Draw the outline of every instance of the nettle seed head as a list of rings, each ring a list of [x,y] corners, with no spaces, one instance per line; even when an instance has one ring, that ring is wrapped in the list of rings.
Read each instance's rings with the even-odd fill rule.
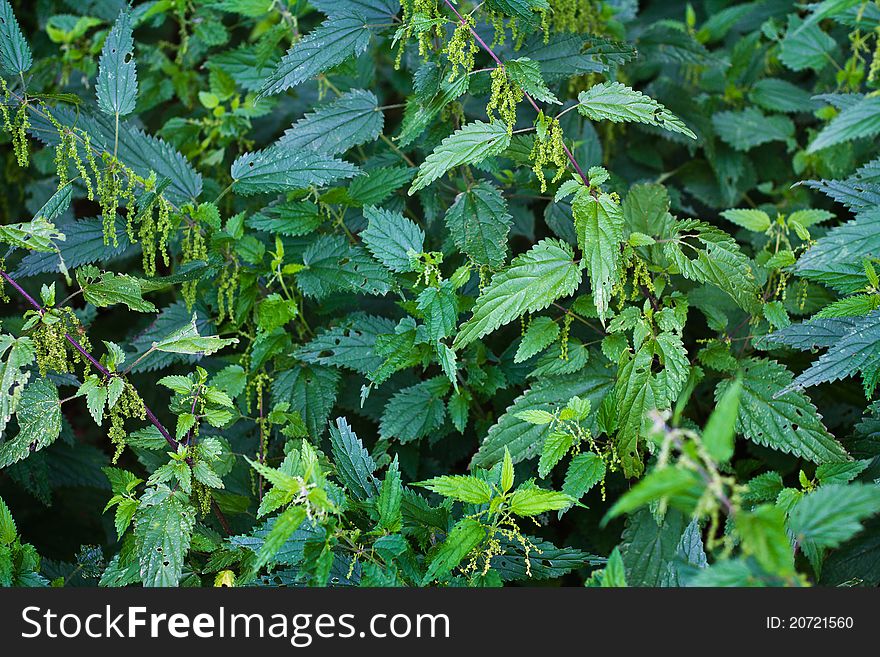
[[[524,91],[509,79],[503,67],[499,66],[491,72],[491,93],[489,102],[486,108],[486,112],[489,119],[494,120],[496,111],[502,121],[506,122],[508,134],[512,134],[516,119],[516,108],[518,103],[524,99]]]
[[[567,166],[567,157],[563,140],[563,134],[558,120],[554,118],[548,118],[542,112],[536,121],[536,138],[530,156],[533,162],[532,170],[540,182],[542,193],[547,191],[547,183],[543,170],[546,165],[551,164],[557,169],[552,181],[554,184],[560,180],[564,174]]]
[[[449,79],[450,83],[458,77],[458,67],[462,68],[465,76],[473,70],[475,61],[474,56],[479,50],[475,42],[471,29],[476,25],[473,17],[468,15],[457,26],[445,50],[451,69]]]

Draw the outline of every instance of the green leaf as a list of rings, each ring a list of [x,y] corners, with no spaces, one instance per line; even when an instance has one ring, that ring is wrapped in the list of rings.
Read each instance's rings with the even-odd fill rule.
[[[20,394],[17,416],[19,427],[19,434],[13,439],[0,444],[0,468],[4,468],[52,444],[60,436],[62,419],[57,386],[46,378],[33,380]]]
[[[16,412],[20,401],[21,394],[30,377],[30,371],[26,369],[34,360],[33,343],[29,337],[16,338],[7,334],[0,334],[0,436],[2,436],[12,414]]]
[[[808,541],[819,548],[835,548],[854,536],[863,529],[861,521],[880,512],[880,488],[873,484],[832,484],[820,486],[817,490],[802,497],[791,512],[789,518],[791,530],[800,541]]]
[[[135,534],[140,575],[144,585],[150,587],[174,587],[179,585],[185,556],[188,551],[195,522],[195,511],[170,494],[163,495],[146,493],[135,516]]]
[[[389,532],[396,532],[400,530],[402,522],[401,507],[403,493],[397,455],[389,466],[382,484],[377,502],[377,508],[379,512],[379,526]]]
[[[417,299],[417,308],[424,314],[426,327],[431,341],[435,342],[449,335],[454,331],[458,316],[458,302],[452,282],[448,280],[442,282],[439,287],[427,287],[419,295]]]
[[[848,377],[861,371],[868,381],[874,381],[880,366],[880,311],[876,311],[857,322],[856,327],[831,345],[825,353],[786,387],[785,393],[797,387],[807,387]]]
[[[309,363],[334,366],[351,370],[367,375],[375,371],[384,362],[384,357],[376,352],[376,342],[380,335],[394,334],[395,324],[391,320],[355,312],[342,320],[335,326],[323,330],[314,338],[295,352],[295,356]]]
[[[446,412],[443,399],[449,390],[450,384],[445,376],[438,376],[405,388],[395,393],[385,407],[380,424],[380,435],[385,438],[395,438],[403,444],[426,436],[441,426],[445,418]]]
[[[771,220],[769,216],[761,210],[755,209],[732,209],[721,212],[722,216],[729,221],[751,231],[764,233],[769,229],[771,224]]]
[[[258,551],[254,571],[271,562],[288,540],[300,527],[306,519],[307,512],[303,506],[292,506],[287,509],[276,518],[271,530],[266,536],[263,544]]]
[[[295,150],[308,149],[327,156],[340,154],[355,146],[375,140],[382,131],[384,120],[383,114],[378,108],[377,98],[372,92],[361,90],[353,90],[344,94],[332,102],[322,106],[314,112],[308,113],[287,130],[278,142],[279,146]]]
[[[796,15],[791,14],[790,22],[785,37],[782,41],[779,52],[780,61],[788,68],[795,71],[801,71],[807,68],[812,68],[818,71],[824,68],[829,62],[829,55],[836,45],[835,40],[823,31],[815,24],[804,24]]]
[[[566,473],[563,485],[563,491],[574,499],[579,500],[594,486],[605,478],[606,466],[602,458],[591,452],[583,452],[573,457]]]
[[[703,443],[709,455],[719,463],[727,462],[733,456],[735,428],[737,421],[743,382],[738,378],[725,388],[724,392],[720,396],[702,432]]]
[[[556,340],[560,333],[559,325],[549,317],[542,316],[532,320],[523,336],[514,356],[514,363],[520,363],[530,358],[534,355],[542,351]]]
[[[511,141],[505,123],[496,120],[489,123],[478,121],[465,125],[443,140],[425,160],[420,167],[418,173],[409,190],[409,196],[429,185],[454,167],[469,164],[478,164],[490,156],[499,154],[506,149]]]
[[[864,258],[875,258],[880,256],[880,210],[874,209],[858,214],[854,220],[836,226],[813,244],[799,259],[794,268],[798,275],[828,286],[843,294],[849,294],[863,291],[867,283],[867,278],[862,263]]]
[[[314,186],[323,186],[341,179],[350,178],[358,174],[359,170],[357,166],[343,160],[306,149],[297,149],[281,144],[277,144],[265,150],[243,154],[232,163],[230,174],[233,179],[233,190],[244,196],[276,192],[305,189]]]
[[[439,579],[450,573],[452,569],[459,565],[466,556],[483,541],[486,536],[486,529],[477,521],[470,518],[464,518],[457,523],[448,534],[445,540],[434,553],[426,573],[421,583],[424,586],[435,580]]]
[[[15,77],[19,77],[30,68],[33,60],[31,50],[22,32],[11,6],[7,0],[0,0],[0,66],[8,74]]]
[[[9,545],[13,543],[17,536],[17,528],[11,513],[4,500],[0,497],[0,545]]]
[[[685,220],[674,223],[675,236],[664,245],[664,253],[675,265],[680,273],[688,279],[713,284],[731,296],[741,308],[755,315],[761,310],[758,300],[758,289],[754,279],[750,259],[742,253],[735,240],[721,230],[703,222],[692,220]]]
[[[339,290],[361,294],[384,295],[390,290],[392,280],[388,270],[371,257],[367,250],[360,246],[351,245],[342,235],[320,235],[308,246],[303,254],[303,262],[307,268],[298,272],[296,280],[304,294],[320,300]]]
[[[512,222],[512,217],[507,211],[507,204],[500,191],[490,183],[480,182],[456,196],[454,203],[447,211],[445,217],[446,224],[457,247],[477,264],[497,268],[504,264],[507,253],[507,238]]]
[[[846,461],[848,456],[845,450],[824,427],[821,417],[807,396],[800,392],[791,389],[793,376],[785,367],[772,360],[750,358],[741,362],[742,386],[736,430],[753,442],[818,463]],[[720,383],[715,390],[717,401],[734,382],[728,380]]]
[[[856,139],[861,139],[875,136],[880,130],[880,97],[874,96],[864,96],[854,103],[847,106],[824,127],[808,146],[807,153],[813,153],[829,147]]]
[[[566,493],[546,490],[535,487],[529,488],[521,488],[513,492],[509,501],[510,510],[513,514],[524,517],[533,516],[549,511],[566,509],[576,501]]]
[[[657,101],[637,91],[618,82],[605,82],[596,85],[578,95],[578,110],[581,114],[594,121],[608,120],[614,122],[638,122],[663,128],[670,131],[683,134],[695,140],[697,136],[677,117]]]
[[[713,125],[720,138],[738,151],[747,151],[757,146],[774,141],[792,142],[794,134],[794,123],[788,117],[780,115],[764,115],[758,108],[750,107],[740,111],[734,111],[722,112],[714,114],[712,119]]]
[[[336,66],[352,56],[358,55],[365,51],[369,44],[371,33],[363,17],[350,13],[341,13],[323,23],[299,41],[289,50],[263,84],[259,95],[263,97],[278,94]]]
[[[527,252],[516,257],[508,268],[494,275],[475,304],[472,318],[463,324],[454,342],[454,348],[459,349],[527,312],[535,312],[545,308],[558,298],[571,295],[581,282],[581,271],[573,260],[573,251],[569,245],[555,239],[544,239]]]
[[[620,275],[620,244],[623,239],[623,231],[624,217],[620,206],[608,194],[601,194],[597,199],[582,191],[575,199],[572,207],[579,246],[583,253],[592,285],[594,301],[600,320],[604,323],[608,310],[613,288],[617,283]]]
[[[161,340],[152,343],[152,349],[162,352],[181,354],[196,354],[209,355],[238,342],[238,338],[221,338],[217,336],[200,336],[197,325],[197,315],[193,314],[191,321],[181,328]]]
[[[272,387],[272,400],[274,405],[284,402],[288,403],[290,411],[299,413],[311,436],[317,437],[323,435],[327,428],[327,420],[336,400],[340,375],[335,369],[318,365],[305,366],[297,365],[277,375]]]
[[[398,212],[393,212],[371,206],[363,209],[364,216],[368,221],[368,227],[360,235],[364,244],[374,257],[393,272],[405,272],[414,271],[410,256],[423,253],[425,235],[421,228]]]
[[[754,557],[768,573],[784,577],[794,575],[793,550],[785,529],[785,514],[780,508],[769,505],[763,505],[752,511],[741,511],[737,513],[734,522],[736,530],[740,537],[743,552]]]
[[[157,308],[151,303],[142,298],[142,289],[138,279],[124,274],[115,274],[111,272],[100,272],[97,268],[90,266],[79,268],[77,275],[83,294],[84,299],[98,308],[111,306],[117,304],[123,304],[132,310],[140,312],[158,312]]]
[[[348,424],[345,418],[336,419],[336,426],[330,425],[330,439],[334,463],[338,477],[352,495],[361,500],[366,500],[376,496],[377,492],[376,480],[373,474],[377,467],[360,440]]]
[[[549,89],[543,79],[539,62],[530,59],[525,56],[520,58],[508,61],[504,64],[504,68],[509,78],[521,87],[523,91],[538,101],[546,103],[557,104],[562,104]]]
[[[755,82],[749,91],[749,99],[766,110],[789,113],[809,112],[815,110],[819,104],[812,99],[812,95],[807,91],[788,81],[776,78],[765,78]]]
[[[59,250],[54,241],[65,241],[65,235],[57,230],[54,224],[41,217],[39,217],[29,222],[10,224],[0,226],[0,242],[5,242],[15,247],[38,252],[50,252],[54,253]]]
[[[428,489],[445,497],[472,504],[481,504],[488,503],[492,494],[489,484],[482,480],[472,476],[452,475],[444,475],[414,484]]]
[[[606,519],[610,519],[626,513],[630,513],[641,507],[653,502],[661,500],[666,500],[675,507],[688,512],[693,509],[703,492],[705,484],[694,471],[685,468],[675,467],[665,467],[649,473],[619,499],[606,514]]]
[[[118,117],[128,115],[134,111],[138,92],[138,86],[134,56],[134,42],[132,33],[131,14],[127,9],[123,9],[120,13],[105,40],[99,62],[99,72],[96,86],[98,107],[106,113]]]
[[[573,444],[573,439],[572,435],[566,432],[558,431],[553,431],[547,436],[542,447],[538,467],[539,476],[545,478],[557,463],[566,455]]]

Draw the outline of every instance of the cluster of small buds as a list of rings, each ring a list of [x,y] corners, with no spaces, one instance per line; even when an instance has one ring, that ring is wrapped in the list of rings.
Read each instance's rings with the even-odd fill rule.
[[[27,101],[21,103],[13,116],[10,112],[8,105],[10,94],[5,82],[0,79],[0,89],[3,95],[3,102],[0,102],[0,113],[2,117],[4,128],[10,135],[14,153],[18,165],[23,168],[27,167],[29,162],[29,156],[27,136],[27,130],[30,126],[27,110],[28,106]]]
[[[563,319],[563,323],[560,335],[560,352],[559,359],[567,361],[568,359],[568,350],[571,324],[574,316],[572,313],[566,313]]]
[[[474,55],[479,51],[471,30],[475,25],[475,19],[468,14],[458,24],[445,50],[450,66],[449,82],[454,81],[458,76],[459,67],[463,68],[463,74],[466,75],[473,70],[475,61]]]
[[[52,371],[60,373],[67,373],[73,371],[73,366],[78,363],[89,365],[84,356],[67,341],[66,334],[76,335],[83,347],[88,351],[91,347],[79,321],[71,308],[67,307],[62,309],[55,309],[47,310],[45,318],[38,322],[31,335],[34,346],[36,360],[41,376],[46,376],[47,372]]]
[[[403,26],[398,34],[399,35],[400,45],[395,60],[394,68],[399,70],[403,51],[415,30],[415,18],[418,14],[419,22],[425,22],[436,21],[433,28],[418,30],[419,55],[426,58],[431,46],[432,35],[440,39],[444,36],[442,25],[443,16],[438,7],[438,0],[405,0],[401,2],[402,12],[401,21]]]
[[[523,100],[524,93],[520,86],[511,82],[502,66],[498,66],[491,72],[491,93],[489,102],[486,108],[486,112],[490,120],[495,118],[495,112],[497,112],[501,120],[506,123],[508,134],[512,134],[516,119],[516,108],[519,102]]]
[[[182,257],[182,263],[185,264],[193,261],[206,259],[208,254],[206,239],[201,227],[196,220],[187,223],[184,231],[181,243]],[[196,294],[198,283],[197,279],[192,281],[185,281],[182,285],[182,294],[186,302],[188,311],[191,311],[196,299]]]
[[[634,255],[631,261],[632,265],[632,293],[631,300],[637,299],[643,292],[642,287],[653,295],[656,291],[653,280],[648,269],[647,265],[642,259]]]
[[[484,20],[493,27],[493,40],[490,47],[503,46],[506,41],[506,30],[504,20],[504,15],[489,8],[484,13]]]
[[[227,264],[223,269],[217,282],[218,324],[226,318],[234,319],[234,303],[239,285],[240,265],[238,258],[234,253],[227,252]]]
[[[562,130],[558,120],[554,118],[546,118],[542,113],[538,119],[535,141],[530,156],[533,162],[532,169],[540,183],[542,193],[547,191],[547,183],[544,173],[544,166],[551,164],[557,169],[552,181],[554,184],[560,180],[566,171],[567,161]]]
[[[108,412],[110,423],[110,428],[108,434],[115,449],[112,461],[113,465],[117,462],[125,447],[127,434],[124,429],[125,420],[129,418],[146,419],[146,413],[144,404],[134,387],[126,380],[123,391],[116,403]]]
[[[598,10],[590,0],[550,0],[550,9],[553,21],[553,29],[557,32],[570,32],[582,34],[594,33],[599,29],[601,24]]]

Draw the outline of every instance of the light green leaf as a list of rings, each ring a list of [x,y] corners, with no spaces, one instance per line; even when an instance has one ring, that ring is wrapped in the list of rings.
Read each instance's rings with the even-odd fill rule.
[[[197,316],[194,314],[190,323],[161,340],[152,343],[152,349],[163,352],[183,354],[198,354],[209,355],[238,342],[238,338],[221,338],[217,336],[200,336],[197,327]]]
[[[702,433],[703,444],[711,457],[720,463],[728,461],[733,456],[735,428],[738,416],[742,384],[740,378],[729,384],[719,398],[713,411],[708,420]]]
[[[594,486],[605,478],[606,466],[602,458],[591,452],[582,452],[572,458],[567,471],[563,485],[563,492],[578,500]]]
[[[189,506],[184,504],[169,492],[165,495],[145,495],[135,516],[135,534],[140,575],[145,587],[175,587],[179,585],[185,557],[188,551],[195,522],[195,511]]]
[[[581,271],[573,260],[574,255],[570,246],[558,240],[544,239],[527,252],[516,257],[508,268],[494,275],[475,304],[472,318],[463,325],[454,342],[454,348],[459,349],[527,312],[534,312],[545,308],[558,298],[570,295],[576,290],[581,280]]]
[[[473,476],[453,475],[444,475],[414,484],[428,489],[442,496],[472,504],[483,504],[489,502],[491,495],[491,489],[486,482]]]
[[[59,437],[61,430],[61,410],[57,387],[47,378],[33,380],[20,395],[17,416],[20,431],[15,438],[0,445],[0,468],[4,468],[50,445]]]
[[[89,265],[78,269],[77,277],[83,292],[84,299],[98,308],[111,306],[117,304],[125,304],[129,309],[141,312],[158,312],[156,306],[142,298],[142,290],[139,280],[125,274],[116,274],[112,272],[101,272],[96,268]]]
[[[516,515],[524,517],[533,516],[549,511],[566,509],[576,501],[566,493],[546,490],[535,487],[529,488],[520,488],[512,493],[509,503],[511,512]]]
[[[370,206],[363,209],[364,218],[368,220],[368,226],[360,235],[363,243],[373,256],[393,272],[408,272],[413,270],[410,254],[417,255],[423,253],[425,235],[421,228],[398,212],[394,212]]]
[[[591,281],[595,306],[603,325],[608,311],[612,290],[617,283],[619,276],[620,244],[623,239],[623,228],[624,220],[620,205],[607,194],[601,194],[597,199],[583,190],[575,199],[572,206],[579,247],[582,251]]]
[[[696,135],[677,117],[657,101],[637,91],[618,82],[602,82],[579,94],[578,99],[578,111],[589,119],[598,121],[607,120],[614,122],[638,122],[656,126],[696,139]]]
[[[770,228],[771,220],[769,216],[761,210],[755,209],[732,209],[721,212],[722,216],[729,221],[751,231],[763,233]]]
[[[124,8],[120,13],[105,40],[99,62],[99,72],[96,86],[98,107],[106,113],[118,117],[127,115],[134,111],[138,92],[138,87],[130,11]]]
[[[514,363],[520,363],[530,358],[534,355],[542,351],[556,340],[559,335],[560,331],[559,325],[549,317],[542,316],[532,320],[522,338],[514,357]]]
[[[486,538],[486,531],[478,521],[470,518],[464,518],[457,523],[448,534],[445,540],[432,556],[427,572],[421,582],[423,586],[448,574],[475,548]]]
[[[835,548],[851,538],[863,529],[861,521],[880,512],[880,487],[874,484],[832,484],[820,486],[817,490],[802,497],[791,512],[789,518],[791,530],[800,541],[809,541],[818,548]]]
[[[3,435],[10,417],[18,408],[21,393],[30,377],[30,371],[25,368],[34,361],[33,343],[29,337],[15,338],[8,334],[0,334],[0,436]]]
[[[468,190],[457,195],[453,204],[447,211],[445,217],[446,224],[457,247],[477,264],[497,268],[504,264],[507,252],[507,236],[512,223],[512,217],[507,211],[507,203],[499,190],[488,182],[479,182]]]
[[[444,139],[424,161],[409,191],[409,196],[429,185],[454,167],[469,164],[478,164],[490,156],[497,155],[506,149],[510,142],[506,124],[497,120],[487,124],[480,121],[467,124]]]

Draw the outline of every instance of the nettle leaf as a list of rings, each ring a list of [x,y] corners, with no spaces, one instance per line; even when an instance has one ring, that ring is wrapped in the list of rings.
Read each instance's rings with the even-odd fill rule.
[[[492,492],[488,483],[474,476],[452,475],[444,475],[414,484],[428,489],[442,496],[473,504],[483,504],[489,502]]]
[[[464,126],[443,140],[425,160],[420,167],[417,175],[409,190],[409,196],[429,185],[455,166],[478,164],[488,157],[500,154],[508,147],[510,140],[506,125],[501,121],[496,120],[488,124],[478,120]]]
[[[872,209],[857,215],[855,219],[835,227],[822,237],[800,257],[794,268],[799,275],[814,281],[822,283],[844,294],[859,292],[868,284],[863,263],[863,258],[872,258],[880,256],[880,210]]]
[[[280,93],[336,66],[350,57],[363,53],[369,44],[371,34],[368,24],[363,17],[356,14],[341,12],[326,21],[294,45],[281,60],[276,68],[264,82],[260,91],[260,96],[268,96]]]
[[[851,538],[863,529],[861,521],[880,512],[880,488],[872,484],[832,484],[819,486],[819,489],[802,497],[792,510],[789,517],[790,529],[801,542],[808,541],[820,548],[835,548]]]
[[[308,149],[326,155],[334,155],[342,153],[354,146],[375,140],[382,131],[384,116],[378,108],[377,98],[372,92],[361,90],[353,90],[344,94],[332,102],[321,107],[314,112],[308,113],[285,132],[277,144],[292,149]]]
[[[664,250],[667,256],[676,266],[681,274],[691,280],[713,284],[728,294],[745,310],[756,315],[761,310],[758,301],[758,289],[755,282],[749,258],[742,253],[735,240],[721,230],[703,222],[692,220],[684,220],[674,223],[675,237],[664,245]]]
[[[331,447],[338,477],[350,492],[360,500],[366,500],[374,497],[379,493],[375,477],[376,465],[358,437],[348,424],[345,418],[337,418],[335,426],[330,425],[330,437]]]
[[[349,185],[347,190],[349,198],[354,205],[378,205],[384,202],[395,192],[411,181],[416,173],[415,169],[393,166],[395,167],[382,167],[366,171],[364,175],[356,177]]]
[[[546,490],[535,487],[526,487],[515,490],[510,499],[510,511],[516,515],[526,517],[538,515],[549,511],[566,509],[575,501],[565,493]]]
[[[458,300],[452,282],[447,280],[442,282],[439,287],[428,287],[419,294],[417,301],[417,307],[424,315],[430,339],[435,342],[451,334],[456,326],[458,315]]]
[[[127,9],[123,9],[106,37],[99,61],[99,72],[96,87],[98,107],[106,113],[118,117],[134,112],[138,91],[138,86],[134,56],[134,42],[132,33],[131,14]]]
[[[470,518],[464,518],[453,527],[446,538],[433,555],[426,573],[421,583],[425,585],[435,580],[440,579],[450,573],[452,569],[459,565],[464,558],[486,538],[486,529],[477,521]]]
[[[791,70],[801,71],[809,67],[819,71],[828,64],[829,54],[836,46],[834,39],[824,32],[815,24],[804,24],[796,15],[792,14],[789,23],[788,29],[780,47],[779,56],[783,64]]]
[[[15,438],[0,445],[0,468],[5,468],[52,444],[60,435],[62,423],[60,402],[57,387],[47,378],[33,380],[21,393],[18,399],[18,410],[16,416],[19,426],[19,433]]]
[[[562,104],[549,89],[541,76],[541,68],[539,63],[526,57],[520,58],[506,62],[504,68],[508,76],[528,94],[538,101],[555,104]]]
[[[0,66],[8,75],[18,77],[30,69],[33,61],[31,50],[23,34],[8,0],[0,0]]]
[[[749,92],[749,99],[766,110],[788,113],[810,112],[818,108],[818,103],[813,100],[810,93],[790,82],[776,78],[765,78],[754,83]]]
[[[566,473],[563,485],[563,492],[577,500],[583,497],[591,488],[604,479],[606,471],[605,461],[597,455],[591,452],[584,452],[573,457]]]
[[[2,436],[10,418],[17,410],[22,391],[30,378],[30,372],[27,368],[33,361],[35,357],[32,340],[28,337],[15,338],[7,334],[0,334],[0,379],[0,436]]]
[[[614,122],[637,122],[660,127],[670,131],[683,134],[695,140],[697,136],[677,117],[664,106],[655,100],[619,82],[605,82],[596,85],[578,95],[578,110],[581,114],[594,121],[608,120]]]
[[[340,376],[337,370],[319,365],[305,366],[298,365],[279,374],[272,385],[272,400],[274,405],[287,402],[290,411],[298,412],[305,423],[311,436],[322,436],[327,429],[327,421],[336,399]]]
[[[209,355],[226,347],[238,343],[238,338],[221,338],[217,336],[203,336],[199,335],[197,315],[193,314],[191,321],[181,328],[161,340],[152,343],[152,349],[163,352],[179,354],[196,354]]]
[[[158,587],[169,587],[178,586],[182,574],[184,559],[189,549],[195,522],[195,510],[190,506],[182,502],[166,488],[162,491],[161,486],[154,494],[146,493],[135,516],[135,532],[140,576],[145,586]]]
[[[55,225],[40,216],[31,221],[14,224],[0,225],[0,241],[15,247],[31,251],[58,253],[56,242],[62,242],[66,239],[65,235],[56,229]]]
[[[299,236],[311,233],[325,221],[326,217],[322,215],[318,206],[310,201],[284,201],[267,206],[246,220],[247,225],[255,230],[263,231],[288,236]]]
[[[809,387],[825,382],[836,381],[860,372],[864,375],[866,383],[866,393],[874,389],[880,369],[880,311],[875,311],[856,323],[855,328],[833,343],[825,353],[786,387],[787,392],[797,387]]]
[[[783,366],[772,360],[751,358],[741,361],[742,385],[736,428],[737,433],[756,443],[818,463],[847,461],[849,457],[845,449],[826,429],[816,408],[805,394],[793,389],[793,375]],[[715,392],[716,400],[720,399],[732,384],[732,380],[725,380],[718,385]]]
[[[425,235],[421,228],[399,213],[370,206],[363,209],[364,216],[368,221],[368,227],[360,235],[364,244],[373,256],[393,272],[403,272],[414,271],[411,257],[423,253]]]
[[[550,318],[541,316],[535,319],[531,322],[523,336],[519,346],[514,356],[514,362],[519,363],[542,351],[556,340],[559,335],[561,330],[558,324]]]
[[[536,457],[551,430],[551,424],[535,425],[521,417],[521,413],[536,410],[551,412],[564,405],[573,395],[590,401],[593,408],[598,408],[604,398],[610,394],[614,386],[614,372],[595,359],[588,366],[576,374],[571,374],[561,377],[539,380],[527,391],[515,399],[489,430],[479,449],[472,459],[470,467],[490,467],[496,463],[501,462],[507,449],[515,463]]]
[[[111,272],[101,272],[96,268],[89,266],[80,268],[77,275],[83,292],[84,299],[98,308],[107,307],[118,304],[123,304],[132,310],[143,312],[158,312],[155,305],[143,299],[140,281],[133,277],[123,274],[115,274]]]
[[[793,143],[794,129],[794,123],[787,117],[779,115],[765,115],[753,106],[738,112],[723,112],[715,114],[712,119],[714,128],[722,140],[739,151],[747,151],[757,146],[774,141]]]
[[[322,154],[306,149],[295,148],[279,143],[265,150],[245,154],[236,159],[231,168],[230,174],[233,179],[233,189],[238,193],[245,196],[268,193],[304,189],[314,186],[323,186],[341,179],[351,178],[359,173],[359,168],[355,165],[331,156]]]
[[[376,341],[379,336],[394,333],[395,324],[392,320],[358,313],[346,318],[337,326],[323,330],[295,353],[296,357],[308,362],[345,368],[367,375],[376,370],[384,361],[384,357],[376,353]]]
[[[454,341],[454,348],[459,349],[527,312],[534,312],[544,309],[557,299],[573,294],[581,282],[581,270],[573,260],[574,254],[569,244],[553,239],[544,239],[527,252],[516,257],[508,268],[494,275],[476,302],[471,319],[464,323]]]
[[[388,270],[373,259],[367,251],[362,247],[349,244],[344,237],[337,235],[321,235],[307,248],[303,255],[303,262],[306,268],[297,274],[297,283],[305,295],[319,299],[325,298],[334,291],[338,290],[384,296],[391,288],[391,278]]]
[[[450,383],[445,376],[438,376],[405,388],[395,393],[385,407],[380,424],[380,435],[385,438],[395,438],[402,443],[413,441],[428,435],[442,425],[446,416],[446,409],[443,399],[449,391]]]
[[[507,203],[499,190],[488,182],[481,182],[456,196],[454,203],[446,212],[445,221],[456,246],[478,264],[496,268],[504,264],[507,253],[507,238],[513,219],[507,211]]]
[[[620,244],[623,239],[624,216],[620,206],[608,194],[602,194],[596,199],[587,192],[578,193],[572,206],[579,246],[582,251],[592,285],[594,301],[600,320],[604,323],[608,310],[613,288],[617,283],[620,276]]]
[[[835,145],[853,140],[871,137],[880,132],[880,97],[874,96],[863,96],[857,102],[842,109],[819,133],[806,149],[809,154]]]

